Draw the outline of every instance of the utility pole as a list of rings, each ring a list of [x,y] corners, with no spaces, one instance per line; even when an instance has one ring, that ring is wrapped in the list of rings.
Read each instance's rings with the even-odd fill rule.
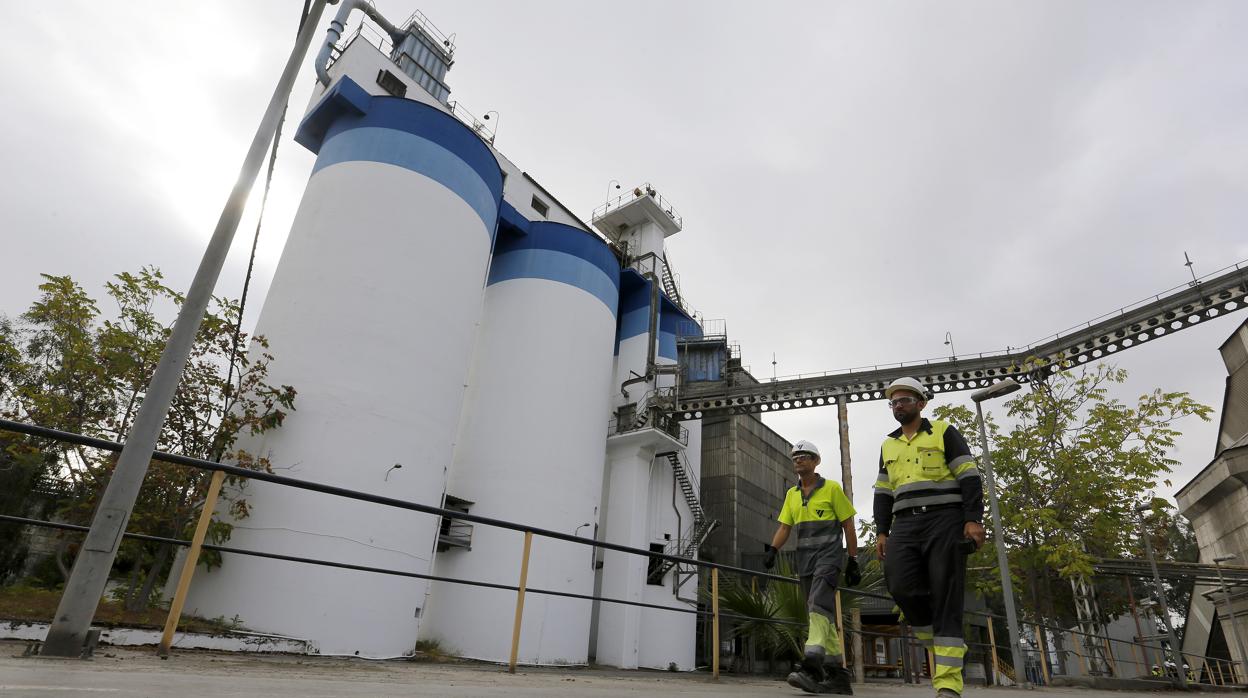
[[[139,493],[163,424],[241,217],[248,196],[279,123],[294,82],[328,0],[312,0],[303,25],[249,149],[235,185],[226,202],[158,364],[113,473],[98,505],[91,526],[76,558],[40,654],[46,656],[81,657],[89,628],[104,590],[124,531]]]
[[[1144,519],[1144,512],[1152,509],[1151,504],[1145,503],[1135,507],[1140,529],[1140,533],[1144,543],[1147,557],[1152,571],[1160,614],[1167,633],[1170,649],[1171,660],[1174,664],[1179,686],[1183,689],[1187,689],[1187,680],[1183,662],[1175,633],[1170,618],[1169,610],[1165,601],[1165,590],[1156,563],[1149,536],[1146,529]]]
[[[847,402],[846,396],[840,394],[837,398],[837,406],[840,456],[842,473],[842,484],[845,495],[849,500],[853,502],[853,484],[849,438],[849,432]]]

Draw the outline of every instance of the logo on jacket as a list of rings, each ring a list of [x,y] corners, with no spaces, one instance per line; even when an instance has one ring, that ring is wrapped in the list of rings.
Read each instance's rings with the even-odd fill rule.
[[[824,513],[825,510],[819,509],[816,510],[816,515],[821,517],[825,514]]]

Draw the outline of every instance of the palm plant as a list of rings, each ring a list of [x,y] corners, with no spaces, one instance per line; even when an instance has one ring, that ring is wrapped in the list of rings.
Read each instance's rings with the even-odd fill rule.
[[[770,659],[797,661],[801,659],[806,636],[807,616],[806,601],[798,584],[764,580],[760,584],[754,580],[731,578],[720,582],[720,606],[726,612],[736,616],[727,637],[744,637]],[[872,549],[864,550],[859,556],[862,567],[862,581],[856,588],[877,593],[884,593],[883,570]],[[787,555],[780,555],[774,574],[796,579],[793,566]],[[842,594],[842,607],[845,611],[858,605],[862,597],[855,594]]]
[[[730,578],[720,584],[720,605],[726,612],[736,616],[727,637],[745,637],[768,658],[796,660],[800,659],[805,638],[807,611],[799,584],[764,580],[760,581]],[[781,555],[775,573],[787,577],[795,577],[793,567],[787,557]]]

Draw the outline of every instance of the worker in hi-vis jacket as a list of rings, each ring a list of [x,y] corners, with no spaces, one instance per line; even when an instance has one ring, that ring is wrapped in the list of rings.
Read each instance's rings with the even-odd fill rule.
[[[966,557],[984,543],[982,478],[966,442],[956,428],[946,422],[921,417],[928,397],[925,387],[915,378],[900,378],[889,385],[884,392],[899,427],[883,440],[873,504],[877,551],[883,562],[887,587],[919,640],[932,649],[935,664],[932,681],[937,698],[960,698],[963,688],[962,668],[966,647],[963,637],[963,611]]]
[[[854,524],[855,510],[839,484],[819,476],[815,471],[820,459],[818,448],[808,441],[799,441],[792,447],[791,458],[800,483],[788,490],[778,519],[779,526],[770,545],[765,545],[764,567],[772,569],[779,550],[785,543],[793,530],[797,530],[797,573],[807,602],[808,632],[801,668],[789,674],[787,683],[806,692],[852,695],[849,673],[845,667],[841,640],[836,629],[836,591],[840,574],[844,570],[848,586],[854,586],[862,580],[856,563],[857,539]]]

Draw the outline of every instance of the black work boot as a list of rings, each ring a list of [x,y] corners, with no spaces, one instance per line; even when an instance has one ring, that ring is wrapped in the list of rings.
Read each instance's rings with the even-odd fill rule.
[[[825,679],[818,684],[819,693],[826,694],[853,695],[849,672],[845,667],[839,666],[830,666],[825,668]]]
[[[799,670],[790,673],[787,678],[788,684],[805,692],[814,694],[820,692],[819,685],[825,678],[820,660],[816,657],[807,656],[803,660]]]

